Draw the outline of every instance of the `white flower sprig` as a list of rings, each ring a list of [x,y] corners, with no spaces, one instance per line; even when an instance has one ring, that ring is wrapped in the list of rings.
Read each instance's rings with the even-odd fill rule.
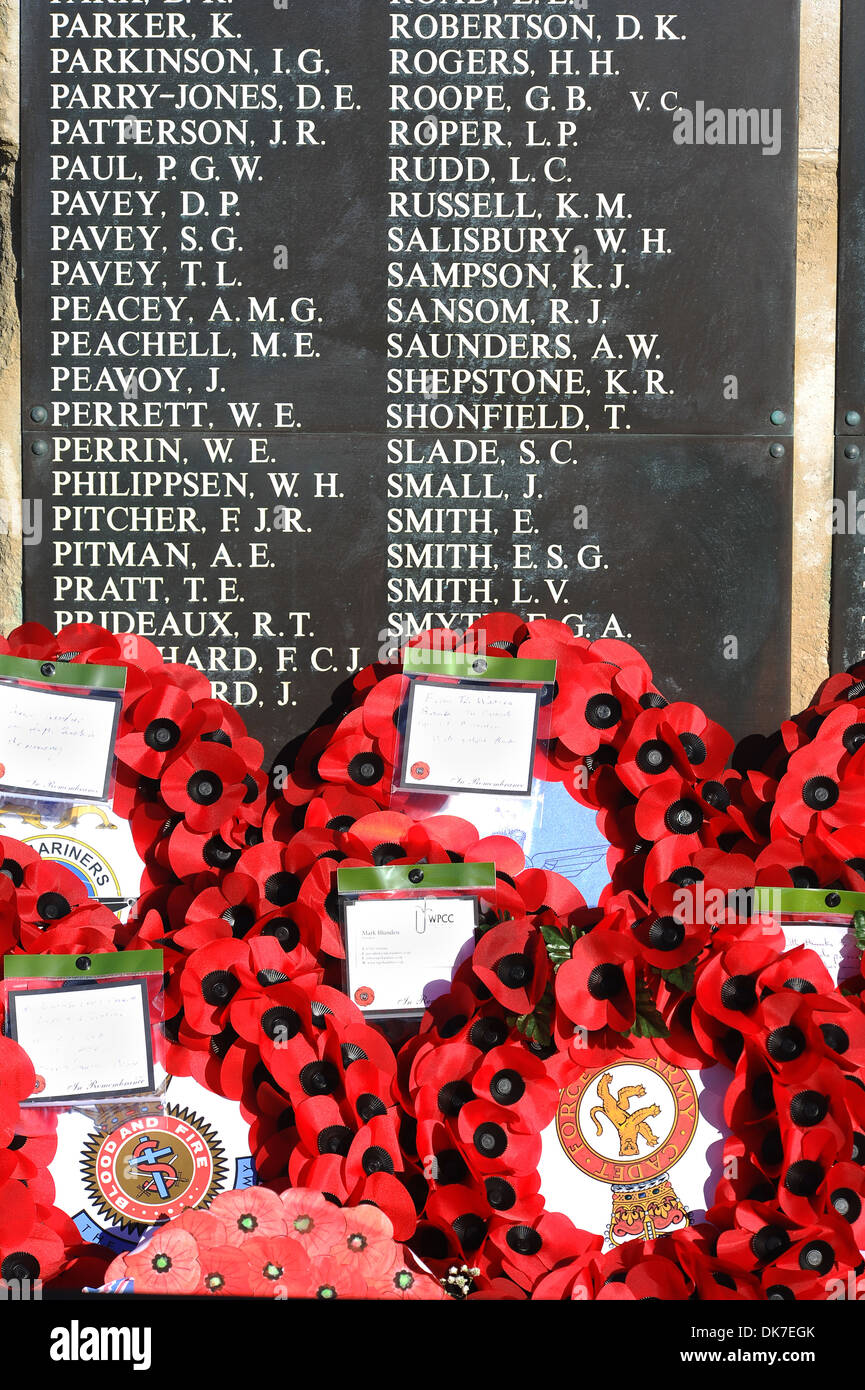
[[[450,1296],[457,1299],[463,1299],[467,1297],[471,1290],[472,1281],[480,1274],[480,1268],[470,1268],[465,1264],[460,1267],[452,1266],[448,1271],[447,1277],[440,1279],[440,1282]]]

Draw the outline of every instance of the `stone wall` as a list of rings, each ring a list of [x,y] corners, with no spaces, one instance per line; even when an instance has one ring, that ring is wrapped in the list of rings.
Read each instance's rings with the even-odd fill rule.
[[[834,381],[840,26],[840,0],[802,0],[802,38],[800,78],[800,126],[795,431],[795,457],[793,558],[792,709],[803,707],[828,671],[828,650],[831,535],[829,521],[833,482]],[[771,351],[771,326],[767,326],[767,351]]]
[[[792,683],[792,708],[801,707],[827,672],[831,536],[827,520],[833,488],[833,410],[837,211],[838,93],[841,0],[802,0],[802,59],[800,81],[799,227],[796,364]],[[19,345],[15,285],[15,256],[12,215],[18,145],[18,0],[0,0],[0,503],[0,630],[7,631],[21,618]],[[766,349],[772,351],[772,325],[766,324]]]

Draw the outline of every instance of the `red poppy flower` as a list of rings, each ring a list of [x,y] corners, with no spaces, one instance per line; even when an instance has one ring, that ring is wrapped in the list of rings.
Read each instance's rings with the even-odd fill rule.
[[[840,831],[833,835],[824,827],[818,824],[817,833],[793,838],[779,837],[780,825],[776,827],[776,838],[761,850],[755,861],[756,883],[762,886],[816,888],[834,883],[842,872],[842,865],[832,843]],[[857,828],[849,827],[847,833],[861,834]]]
[[[570,960],[559,967],[555,984],[556,1000],[565,1013],[577,1026],[592,1030],[609,1026],[621,1032],[633,1025],[635,1016],[636,964],[638,949],[637,944],[622,933],[597,927],[576,941]]]
[[[238,710],[224,700],[207,696],[198,698],[197,707],[203,715],[205,722],[203,737],[206,741],[218,742],[233,749],[251,768],[260,768],[264,751],[261,743],[249,735],[242,717]]]
[[[368,1296],[374,1299],[439,1301],[446,1300],[448,1296],[442,1286],[428,1275],[402,1261],[395,1264],[393,1268],[381,1276],[368,1279]]]
[[[352,716],[341,725],[340,736],[333,739],[321,753],[318,759],[319,774],[326,781],[338,783],[355,792],[367,795],[382,803],[389,795],[393,780],[393,764],[387,760],[377,741],[365,733],[362,728],[351,728]]]
[[[824,1207],[828,1194],[828,1179],[836,1151],[831,1137],[818,1126],[810,1130],[791,1130],[785,1150],[785,1163],[778,1189],[778,1197],[783,1211],[800,1224],[814,1222],[815,1214]]]
[[[814,1016],[815,1007],[831,1009],[833,1000],[820,1000],[819,996],[785,990],[768,996],[761,1002],[760,1009],[764,1031],[759,1040],[771,1068],[785,1085],[795,1085],[812,1074],[819,1057],[829,1052]]]
[[[115,937],[121,932],[119,921],[108,908],[97,905],[91,898],[84,905],[74,909],[55,926],[22,923],[20,941],[23,951],[33,954],[59,954],[74,955],[116,951]]]
[[[756,1271],[773,1261],[789,1249],[796,1237],[797,1224],[779,1210],[774,1203],[743,1201],[724,1208],[714,1208],[709,1213],[710,1219],[717,1221],[724,1219],[729,1227],[718,1236],[717,1247],[719,1257],[742,1270]]]
[[[778,1078],[774,1090],[781,1133],[785,1137],[792,1131],[818,1128],[832,1136],[837,1154],[849,1152],[852,1146],[852,1127],[845,1101],[841,1074],[834,1064],[826,1060],[816,1063],[803,1082],[785,1083],[783,1076]]]
[[[548,624],[541,620],[536,623],[529,623],[517,614],[506,611],[495,611],[475,620],[466,630],[461,640],[456,634],[455,649],[481,655],[490,649],[499,654],[516,652],[536,626],[541,632],[550,626],[561,632],[563,624]],[[438,641],[445,640],[452,635],[449,629],[440,629],[433,634]]]
[[[575,885],[561,874],[536,868],[527,868],[518,875],[516,885],[525,905],[525,910],[532,913],[542,912],[548,909],[573,924],[574,914],[583,912],[586,908],[585,900]]]
[[[366,1177],[381,1173],[393,1174],[403,1166],[395,1121],[392,1115],[373,1114],[366,1124],[361,1125],[353,1139],[346,1157],[345,1174],[347,1184],[351,1190]]]
[[[487,1101],[472,1100],[461,1107],[456,1123],[463,1153],[470,1168],[480,1177],[505,1170],[519,1174],[529,1173],[537,1168],[541,1151],[541,1138],[539,1134],[520,1132],[516,1126],[516,1117],[506,1108]]]
[[[330,1302],[339,1299],[362,1299],[367,1296],[368,1286],[361,1270],[355,1264],[343,1262],[331,1256],[327,1256],[311,1261],[309,1269],[309,1284],[310,1296],[321,1301]]]
[[[285,1298],[307,1296],[309,1292],[310,1259],[300,1242],[286,1235],[259,1235],[245,1241],[243,1247],[250,1271],[249,1283],[251,1293],[256,1296]]]
[[[74,908],[83,906],[88,903],[88,891],[83,881],[65,867],[48,860],[43,860],[37,857],[35,861],[30,861],[25,867],[17,895],[17,906],[22,922],[43,929],[54,925],[67,916]]]
[[[430,1194],[425,1212],[429,1226],[420,1226],[412,1243],[413,1250],[428,1264],[434,1267],[443,1261],[451,1264],[458,1251],[462,1259],[473,1262],[485,1241],[490,1218],[490,1209],[482,1189],[469,1183],[451,1182]]]
[[[556,1269],[548,1272],[534,1285],[531,1295],[532,1300],[555,1300],[586,1301],[595,1299],[599,1283],[595,1277],[595,1263],[585,1256],[582,1260],[569,1260],[563,1263]],[[509,1285],[509,1281],[501,1280],[506,1289]],[[596,1248],[600,1249],[600,1238],[596,1238],[598,1243]]]
[[[210,945],[195,950],[186,963],[181,976],[181,989],[184,1012],[188,1024],[201,1034],[214,1034],[220,1032],[225,1025],[232,1002],[239,993],[240,998],[257,997],[261,988],[251,975],[249,968],[249,950],[244,942],[228,939],[215,941]]]
[[[198,1259],[200,1270],[200,1281],[194,1292],[214,1296],[248,1296],[253,1292],[251,1281],[253,1269],[245,1254],[246,1247],[227,1244],[214,1244],[203,1247],[199,1245]]]
[[[727,1124],[734,1133],[740,1134],[750,1126],[764,1123],[776,1111],[776,1101],[774,1088],[775,1076],[768,1066],[762,1049],[752,1037],[745,1037],[742,1052],[737,1062],[735,1074],[727,1089],[724,1101],[724,1116]]]
[[[637,794],[667,773],[675,774],[687,781],[711,781],[723,771],[733,747],[733,740],[720,726],[712,723],[697,706],[676,702],[661,709],[647,709],[635,719],[621,748],[616,766],[618,775],[631,792]]]
[[[851,759],[842,745],[827,740],[823,743],[815,742],[807,745],[791,756],[787,771],[779,783],[772,822],[781,821],[787,831],[800,836],[814,830],[820,822],[833,829],[848,824],[862,824],[865,819],[865,783],[855,764],[861,763],[862,753]]]
[[[520,920],[507,922],[486,932],[476,946],[472,961],[473,971],[500,1004],[519,1014],[530,1011],[539,1000],[546,986],[548,975],[548,959],[544,942],[540,932],[525,918]]]
[[[42,1125],[46,1122],[51,1126],[53,1117],[40,1115],[39,1130],[35,1133],[27,1133],[24,1128],[27,1122],[27,1111],[22,1113],[19,1128],[11,1138],[9,1149],[0,1147],[0,1183],[13,1179],[19,1179],[27,1184],[27,1190],[40,1202],[44,1202],[44,1198],[34,1191],[34,1185],[39,1183],[55,1156],[57,1148],[56,1130],[53,1126],[46,1132],[42,1132]],[[53,1192],[48,1201],[53,1201]],[[4,1173],[4,1162],[7,1166]]]
[[[754,1033],[763,1025],[757,990],[758,973],[776,959],[774,950],[757,942],[746,942],[713,956],[701,970],[696,985],[696,1001],[693,1018],[698,1041],[707,1050],[711,1050],[711,1037],[720,1035],[709,1020],[715,1020],[724,1027]]]
[[[256,995],[234,1001],[231,1010],[231,1023],[239,1035],[260,1048],[262,1060],[277,1083],[287,1092],[297,1092],[301,1067],[319,1060],[310,1038],[312,1030],[309,994],[289,981],[269,986]]]
[[[304,825],[311,829],[324,829],[337,837],[350,828],[355,821],[378,811],[378,805],[372,798],[348,791],[340,786],[326,785],[305,807]],[[271,811],[278,810],[276,805]],[[265,819],[266,828],[269,822]]]
[[[554,1118],[558,1103],[559,1089],[548,1075],[544,1063],[523,1048],[513,1045],[506,1045],[489,1051],[473,1075],[471,1084],[475,1094],[481,1100],[490,1100],[511,1112],[515,1117],[515,1123],[521,1124],[528,1132],[541,1133]]]
[[[579,702],[583,687],[580,683],[580,675],[586,664],[585,650],[576,646],[570,633],[565,629],[559,634],[549,635],[536,630],[537,625],[532,623],[527,640],[521,644],[518,654],[520,659],[547,661],[553,660],[556,664],[555,679],[543,697],[540,714],[540,738],[557,739],[561,736],[567,744],[574,727],[571,711],[575,700]]]
[[[358,1271],[365,1280],[379,1277],[393,1267],[397,1261],[399,1253],[393,1239],[393,1229],[390,1221],[384,1212],[373,1206],[367,1205],[344,1209],[345,1231],[343,1239],[333,1247],[331,1254],[337,1263]]]
[[[774,992],[786,990],[799,994],[833,994],[834,982],[820,957],[813,951],[801,945],[788,951],[779,959],[772,962],[760,972],[758,986],[761,993],[767,988]]]
[[[595,660],[580,665],[571,670],[568,680],[557,701],[556,731],[558,737],[567,747],[580,756],[595,753],[601,745],[615,742],[621,734],[623,711],[621,700],[613,693],[613,684],[618,668],[614,665]]]
[[[24,1182],[12,1181],[0,1187],[0,1239],[3,1249],[13,1248],[27,1238],[36,1223],[36,1202]]]
[[[685,1274],[669,1260],[646,1254],[628,1267],[621,1264],[613,1264],[608,1256],[599,1271],[604,1280],[597,1294],[598,1301],[640,1301],[645,1299],[675,1301],[685,1301],[691,1297],[693,1286],[686,1278]],[[628,1251],[634,1246],[626,1246],[623,1251]]]
[[[346,1214],[317,1192],[306,1189],[289,1189],[280,1195],[288,1230],[294,1239],[302,1244],[311,1258],[325,1255],[345,1239]]]
[[[679,777],[666,775],[640,793],[634,816],[634,823],[639,835],[652,842],[657,841],[668,835],[677,836],[682,846],[695,849],[702,846],[701,834],[711,811],[701,801],[692,783]]]
[[[140,775],[158,779],[167,763],[178,757],[203,728],[205,721],[204,711],[186,693],[169,681],[161,680],[124,713],[116,744],[116,757]]]
[[[285,1236],[288,1232],[288,1222],[286,1213],[279,1196],[267,1188],[251,1187],[243,1190],[227,1191],[217,1194],[210,1207],[210,1213],[221,1221],[225,1227],[229,1244],[247,1241],[255,1236]]]
[[[524,1289],[531,1290],[541,1278],[570,1255],[580,1256],[596,1247],[596,1238],[585,1232],[579,1232],[568,1218],[562,1214],[541,1212],[530,1222],[514,1222],[498,1217],[490,1224],[489,1241],[499,1254],[502,1270]]]
[[[697,920],[698,914],[687,910],[684,905],[676,905],[670,913],[651,913],[635,925],[634,936],[640,945],[643,960],[660,970],[671,970],[690,962],[699,956],[709,939],[710,929],[705,922]]]
[[[652,1041],[658,1054],[675,1065],[687,1069],[701,1070],[713,1064],[715,1058],[700,1045],[695,1035],[692,1016],[694,1001],[694,993],[684,993],[676,986],[662,980],[655,995],[655,1003],[669,1034],[665,1037],[656,1037]]]
[[[363,728],[375,742],[382,755],[392,764],[396,761],[400,735],[400,717],[406,705],[410,688],[410,680],[400,673],[387,677],[373,688],[364,701],[362,709]]]
[[[197,833],[214,832],[237,810],[247,792],[244,781],[247,771],[245,762],[233,751],[216,743],[196,739],[166,768],[161,781],[161,794],[167,805],[182,814],[189,829]]]
[[[41,624],[30,622],[19,625],[8,636],[8,651],[19,657],[33,659],[43,659],[55,657],[65,649],[59,646],[57,636]]]
[[[293,806],[303,806],[322,791],[323,780],[318,767],[318,759],[330,743],[335,731],[336,725],[324,725],[312,731],[308,737],[304,739],[294,759],[291,772],[281,780],[279,790],[284,800]]]
[[[384,1213],[392,1225],[395,1241],[402,1242],[410,1239],[415,1232],[418,1216],[426,1196],[425,1183],[423,1177],[415,1172],[409,1173],[402,1171],[393,1174],[383,1171],[377,1171],[359,1181],[350,1193],[351,1206],[373,1205]]]
[[[201,922],[210,922],[216,919],[224,921],[235,939],[241,939],[247,936],[256,925],[260,899],[259,888],[255,881],[247,875],[240,873],[228,873],[220,879],[219,884],[206,888],[194,898],[187,909],[186,922],[191,925]]]
[[[825,1209],[848,1224],[856,1247],[861,1250],[865,1242],[865,1173],[860,1165],[854,1162],[837,1162],[832,1165],[826,1187],[828,1204]]]
[[[310,1159],[301,1149],[296,1149],[291,1156],[289,1164],[289,1177],[295,1186],[316,1190],[339,1205],[348,1201],[348,1193],[342,1177],[343,1161],[339,1155],[330,1153],[317,1155]]]
[[[298,928],[304,942],[318,959],[323,954],[342,959],[344,952],[339,915],[339,898],[336,886],[336,873],[338,865],[343,864],[347,867],[356,867],[357,861],[346,861],[334,853],[334,857],[321,858],[303,878],[297,903],[291,909],[291,918]]]
[[[51,1208],[37,1206],[37,1217],[26,1234],[13,1238],[0,1224],[0,1280],[20,1283],[26,1280],[32,1284],[39,1280],[47,1284],[62,1268],[69,1239],[65,1240],[49,1223],[46,1218],[54,1213]],[[64,1221],[69,1222],[64,1214],[57,1212],[56,1216],[63,1216]]]
[[[830,1214],[825,1214],[819,1223],[801,1226],[795,1232],[796,1239],[772,1261],[771,1268],[778,1272],[782,1281],[789,1271],[821,1276],[826,1289],[829,1280],[840,1275],[844,1278],[846,1274],[861,1266],[861,1257],[849,1225],[830,1209]]]
[[[843,998],[836,993],[829,997],[811,1001],[810,1019],[819,1031],[819,1037],[809,1034],[812,1045],[817,1046],[844,1071],[856,1076],[865,1062],[865,1015],[858,1000]],[[848,1104],[853,1109],[858,1098],[855,1094],[853,1101],[848,1095]]]
[[[147,1242],[125,1257],[127,1276],[134,1280],[136,1292],[154,1294],[190,1294],[197,1291],[201,1278],[197,1243],[189,1233],[169,1226],[156,1228]]]

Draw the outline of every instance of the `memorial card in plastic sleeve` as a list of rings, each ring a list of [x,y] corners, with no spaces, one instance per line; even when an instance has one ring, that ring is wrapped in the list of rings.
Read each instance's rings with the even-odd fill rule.
[[[141,979],[76,983],[71,988],[10,989],[8,994],[9,1032],[29,1056],[37,1076],[37,1090],[24,1104],[42,1105],[64,1101],[84,1102],[117,1095],[132,1096],[153,1092],[154,1076],[150,1013],[146,985]]]
[[[0,683],[0,763],[4,769],[0,781],[0,795],[26,795],[101,800],[108,796],[113,761],[118,705],[115,699]]]
[[[412,684],[403,752],[401,787],[414,790],[493,793],[530,796],[538,720],[539,694],[536,690],[486,684],[459,684],[426,680]]]
[[[475,898],[427,897],[387,900],[362,898],[344,905],[347,991],[362,1010],[378,1012],[423,1011],[439,996],[448,992],[456,965],[472,951],[477,918]]]

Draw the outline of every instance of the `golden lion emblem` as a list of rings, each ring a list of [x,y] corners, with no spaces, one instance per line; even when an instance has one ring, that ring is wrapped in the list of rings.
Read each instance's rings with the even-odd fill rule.
[[[597,1094],[602,1103],[592,1108],[589,1113],[595,1124],[598,1136],[603,1136],[604,1130],[599,1116],[603,1116],[611,1122],[617,1132],[619,1140],[619,1155],[622,1159],[639,1157],[639,1138],[643,1139],[650,1148],[656,1146],[659,1142],[647,1123],[648,1119],[660,1114],[660,1107],[656,1104],[650,1104],[630,1114],[629,1108],[632,1098],[646,1096],[645,1087],[641,1085],[622,1086],[614,1098],[610,1088],[613,1079],[612,1073],[606,1072],[598,1079]]]
[[[56,829],[60,829],[68,827],[76,827],[85,816],[91,815],[97,818],[102,828],[107,829],[115,829],[107,813],[101,806],[89,805],[76,805],[66,812],[62,818],[57,822]]]
[[[28,803],[6,802],[0,808],[0,815],[7,816],[12,816],[22,821],[27,825],[37,829],[46,829],[41,814],[37,807]],[[7,828],[0,821],[0,829]]]

